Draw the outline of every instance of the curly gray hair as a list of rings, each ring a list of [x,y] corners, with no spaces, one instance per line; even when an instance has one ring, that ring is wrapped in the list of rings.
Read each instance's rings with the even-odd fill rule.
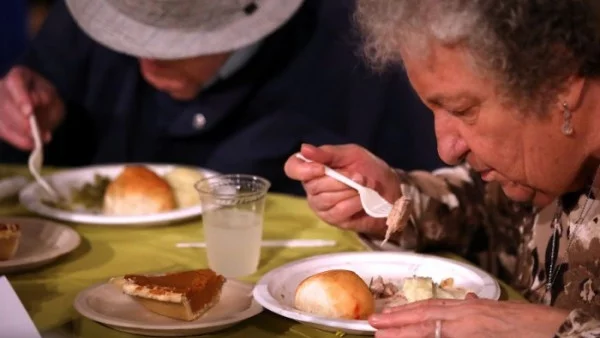
[[[491,76],[510,102],[543,111],[547,103],[551,103],[567,78],[574,75],[593,77],[600,75],[600,0],[366,0],[358,0],[355,17],[364,37],[364,52],[373,67],[381,70],[394,63],[402,63],[400,51],[426,52],[424,42],[431,38],[444,45],[463,47],[483,74]]]

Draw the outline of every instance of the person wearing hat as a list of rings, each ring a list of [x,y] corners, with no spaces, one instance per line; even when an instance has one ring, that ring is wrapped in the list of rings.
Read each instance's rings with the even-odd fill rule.
[[[33,144],[27,117],[35,113],[46,145],[45,161],[50,166],[76,166],[103,163],[151,162],[195,165],[225,173],[236,172],[261,175],[271,180],[274,191],[303,194],[301,185],[286,177],[282,168],[289,154],[299,150],[301,143],[323,144],[358,143],[398,167],[432,169],[441,165],[435,151],[435,138],[429,127],[431,119],[401,73],[371,74],[356,52],[360,41],[353,31],[352,14],[355,1],[282,0],[58,0],[30,49],[0,83],[0,161],[24,163]],[[399,140],[406,146],[399,149],[388,147],[389,142]]]

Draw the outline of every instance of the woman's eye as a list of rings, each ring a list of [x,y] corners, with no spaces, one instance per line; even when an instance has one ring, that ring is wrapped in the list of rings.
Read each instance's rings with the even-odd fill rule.
[[[459,117],[469,117],[476,114],[477,111],[476,106],[470,106],[472,107],[457,109],[447,109],[448,113],[454,116]]]
[[[470,110],[470,108],[466,108],[468,109],[448,109],[448,111],[451,115],[458,116],[462,116],[467,115]]]

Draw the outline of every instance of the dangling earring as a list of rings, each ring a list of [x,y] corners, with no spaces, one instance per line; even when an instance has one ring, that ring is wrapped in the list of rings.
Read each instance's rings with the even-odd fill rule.
[[[564,102],[563,105],[563,120],[562,133],[566,136],[570,136],[573,134],[574,130],[571,123],[572,114],[566,102]]]

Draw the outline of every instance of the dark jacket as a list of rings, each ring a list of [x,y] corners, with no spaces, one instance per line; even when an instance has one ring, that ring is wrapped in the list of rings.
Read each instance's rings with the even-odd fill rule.
[[[28,42],[27,7],[27,1],[21,0],[2,0],[0,3],[0,76],[3,76],[8,69],[17,61],[18,57],[22,54],[26,47]]]
[[[273,181],[273,191],[302,194],[301,186],[285,177],[283,165],[288,156],[299,149],[301,143],[324,144],[355,143],[361,144],[397,167],[431,169],[440,165],[436,152],[431,115],[414,94],[402,72],[377,75],[370,72],[358,56],[358,40],[351,23],[352,1],[307,0],[300,10],[287,24],[267,38],[253,57],[239,72],[205,90],[192,102],[177,102],[151,87],[142,79],[136,59],[110,50],[93,41],[79,29],[62,1],[58,2],[22,62],[54,83],[68,107],[67,119],[56,132],[52,143],[47,146],[47,165],[76,166],[102,163],[144,162],[189,164],[208,168],[225,173],[235,172],[261,175]],[[23,162],[27,156],[3,144],[0,148],[0,162]],[[206,117],[206,123],[201,129],[194,126],[194,117],[201,113]]]

